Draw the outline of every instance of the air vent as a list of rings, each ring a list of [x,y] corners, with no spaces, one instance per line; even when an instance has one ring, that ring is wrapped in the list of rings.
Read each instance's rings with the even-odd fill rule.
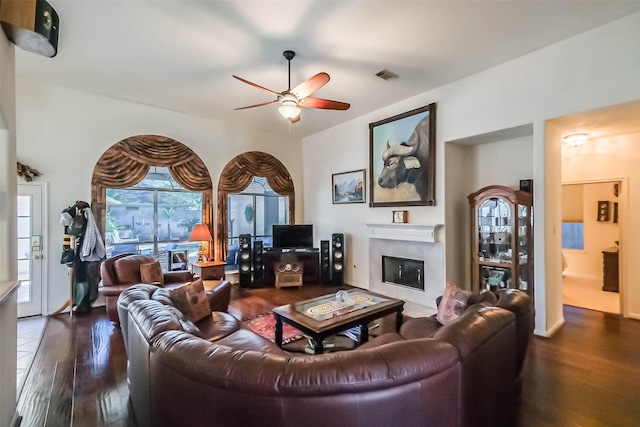
[[[378,78],[379,77],[384,80],[390,80],[388,79],[399,78],[397,77],[399,76],[394,73],[385,69],[384,69],[375,74]]]

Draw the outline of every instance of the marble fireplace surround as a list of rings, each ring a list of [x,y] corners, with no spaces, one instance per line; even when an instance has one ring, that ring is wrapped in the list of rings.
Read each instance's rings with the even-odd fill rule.
[[[396,298],[401,299],[410,304],[415,304],[434,309],[436,298],[442,294],[444,287],[444,245],[437,241],[437,231],[440,225],[415,224],[392,224],[365,224],[369,232],[369,290]],[[389,256],[419,260],[423,260],[425,264],[424,271],[424,291],[394,284],[382,282],[382,256]]]

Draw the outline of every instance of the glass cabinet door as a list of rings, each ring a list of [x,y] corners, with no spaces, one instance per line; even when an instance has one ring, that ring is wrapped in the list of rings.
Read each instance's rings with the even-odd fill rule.
[[[510,288],[512,283],[511,272],[511,268],[503,268],[492,266],[480,265],[480,289],[493,290]]]
[[[499,185],[493,185],[482,188],[466,197],[470,201],[472,233],[471,246],[471,290],[521,289],[533,297],[534,282],[533,235],[533,198],[531,193]]]
[[[486,261],[502,263],[512,263],[512,252],[511,235],[512,231],[511,210],[507,201],[501,198],[491,198],[481,203],[478,207],[478,221],[479,227],[478,246],[478,256],[480,261]]]

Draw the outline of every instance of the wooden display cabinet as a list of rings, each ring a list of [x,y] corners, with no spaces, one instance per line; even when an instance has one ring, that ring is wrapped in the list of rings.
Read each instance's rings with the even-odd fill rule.
[[[477,291],[487,289],[491,290],[513,288],[525,291],[533,298],[534,286],[533,261],[533,193],[515,190],[504,186],[493,185],[483,188],[468,196],[471,209],[471,254],[472,290]]]

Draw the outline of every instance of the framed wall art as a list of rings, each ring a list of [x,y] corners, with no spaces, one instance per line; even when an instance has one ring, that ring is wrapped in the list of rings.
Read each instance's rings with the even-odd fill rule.
[[[395,223],[407,223],[408,221],[408,211],[404,210],[396,210],[392,211],[392,222]]]
[[[333,204],[358,203],[365,203],[365,169],[332,174],[332,200]]]
[[[609,221],[610,211],[609,213],[610,206],[610,202],[608,201],[598,201],[598,208],[597,221]]]
[[[435,206],[435,119],[436,103],[376,122],[369,124],[370,134],[370,196],[369,203],[370,207],[398,206]]]

